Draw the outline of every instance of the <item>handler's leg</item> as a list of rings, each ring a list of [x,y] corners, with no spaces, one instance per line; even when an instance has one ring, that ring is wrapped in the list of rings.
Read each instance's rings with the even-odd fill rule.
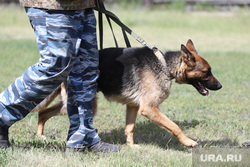
[[[68,137],[67,148],[81,149],[87,147],[88,149],[102,152],[115,151],[119,151],[120,147],[116,145],[107,144],[99,141],[101,140],[97,133],[97,129],[92,127],[93,123],[93,104],[97,89],[97,79],[99,75],[99,71],[98,67],[99,61],[96,36],[96,28],[95,18],[93,10],[89,9],[90,10],[85,10],[83,18],[84,25],[82,38],[81,45],[76,61],[72,70],[68,78],[68,112],[70,123],[70,127]]]
[[[0,96],[0,147],[9,147],[8,136],[8,128],[17,121],[22,119],[38,104],[58,86],[63,81],[66,79],[71,70],[78,52],[80,44],[82,31],[81,20],[78,20],[78,16],[72,17],[76,14],[71,11],[66,11],[63,14],[62,11],[46,10],[31,8],[26,8],[26,11],[36,35],[39,52],[41,57],[38,63],[33,65],[26,70],[21,77],[20,77],[7,88]]]

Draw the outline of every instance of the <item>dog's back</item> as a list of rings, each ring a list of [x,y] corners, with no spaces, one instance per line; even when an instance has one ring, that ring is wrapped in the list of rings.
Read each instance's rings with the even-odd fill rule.
[[[141,48],[110,48],[99,51],[100,61],[99,66],[100,72],[100,76],[98,80],[98,89],[103,92],[104,96],[111,101],[116,101],[120,103],[127,104],[139,105],[142,97],[149,99],[155,99],[161,96],[167,96],[168,92],[165,92],[171,87],[171,83],[170,79],[166,75],[166,71],[162,71],[163,67],[161,63],[150,49],[145,47]],[[160,93],[151,98],[150,97],[157,92]],[[164,80],[164,84],[160,85],[162,80]],[[153,88],[155,90],[148,90]],[[158,91],[156,89],[162,89]],[[151,94],[146,94],[148,92]]]

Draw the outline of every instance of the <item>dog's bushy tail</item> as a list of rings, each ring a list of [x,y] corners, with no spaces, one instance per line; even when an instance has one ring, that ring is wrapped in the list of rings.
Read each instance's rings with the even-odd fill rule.
[[[60,85],[49,95],[40,103],[30,112],[38,112],[45,108],[47,108],[58,95],[60,95],[61,89],[61,85]]]

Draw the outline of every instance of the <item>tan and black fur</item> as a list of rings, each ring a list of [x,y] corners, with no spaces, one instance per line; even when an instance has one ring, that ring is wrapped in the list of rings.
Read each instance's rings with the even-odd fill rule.
[[[196,146],[197,142],[194,141],[186,136],[179,127],[162,113],[159,111],[159,105],[169,96],[172,82],[171,80],[175,79],[176,83],[193,85],[201,95],[208,95],[208,89],[213,90],[217,90],[222,87],[216,78],[212,75],[211,68],[207,61],[200,56],[198,54],[191,40],[188,40],[186,46],[181,45],[181,51],[170,51],[163,54],[164,58],[166,62],[166,66],[157,58],[151,50],[145,47],[141,48],[110,48],[99,51],[100,59],[100,76],[98,80],[98,91],[102,91],[107,100],[119,102],[126,105],[126,122],[125,133],[127,137],[127,144],[132,147],[135,147],[133,136],[137,114],[138,113],[146,117],[165,129],[170,131],[178,138],[180,142],[186,146]],[[32,111],[39,111],[38,136],[43,136],[44,124],[51,116],[66,114],[67,93],[64,83],[49,96]],[[48,104],[59,94],[61,95],[61,101],[51,107],[47,108]],[[96,112],[96,100],[93,109],[95,115]]]

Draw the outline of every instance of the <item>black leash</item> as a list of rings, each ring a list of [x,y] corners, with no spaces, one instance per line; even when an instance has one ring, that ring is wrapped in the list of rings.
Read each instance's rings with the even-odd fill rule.
[[[103,0],[96,0],[96,5],[95,10],[99,12],[99,23],[100,41],[100,49],[103,49],[103,21],[102,14],[105,14],[110,27],[112,32],[116,47],[118,47],[118,44],[114,34],[112,26],[110,20],[111,19],[117,24],[121,27],[124,39],[127,46],[127,47],[131,47],[129,40],[126,34],[126,32],[136,39],[138,42],[152,50],[157,57],[162,63],[165,67],[166,65],[166,63],[163,55],[159,50],[157,47],[152,47],[147,44],[147,42],[135,33],[128,27],[120,21],[120,20],[116,15],[109,11],[105,9],[105,7],[102,1]]]
[[[114,34],[112,26],[110,20],[111,19],[121,27],[123,34],[125,42],[126,43],[127,47],[131,47],[128,37],[127,38],[126,32],[136,39],[136,40],[144,46],[149,47],[147,48],[154,49],[148,45],[147,42],[135,33],[128,27],[120,21],[120,20],[116,15],[109,11],[105,9],[105,7],[102,1],[103,0],[97,0],[97,7],[94,9],[99,12],[99,22],[100,40],[100,47],[102,50],[103,44],[103,23],[102,14],[105,14],[112,32],[116,47],[118,47],[117,41]]]

